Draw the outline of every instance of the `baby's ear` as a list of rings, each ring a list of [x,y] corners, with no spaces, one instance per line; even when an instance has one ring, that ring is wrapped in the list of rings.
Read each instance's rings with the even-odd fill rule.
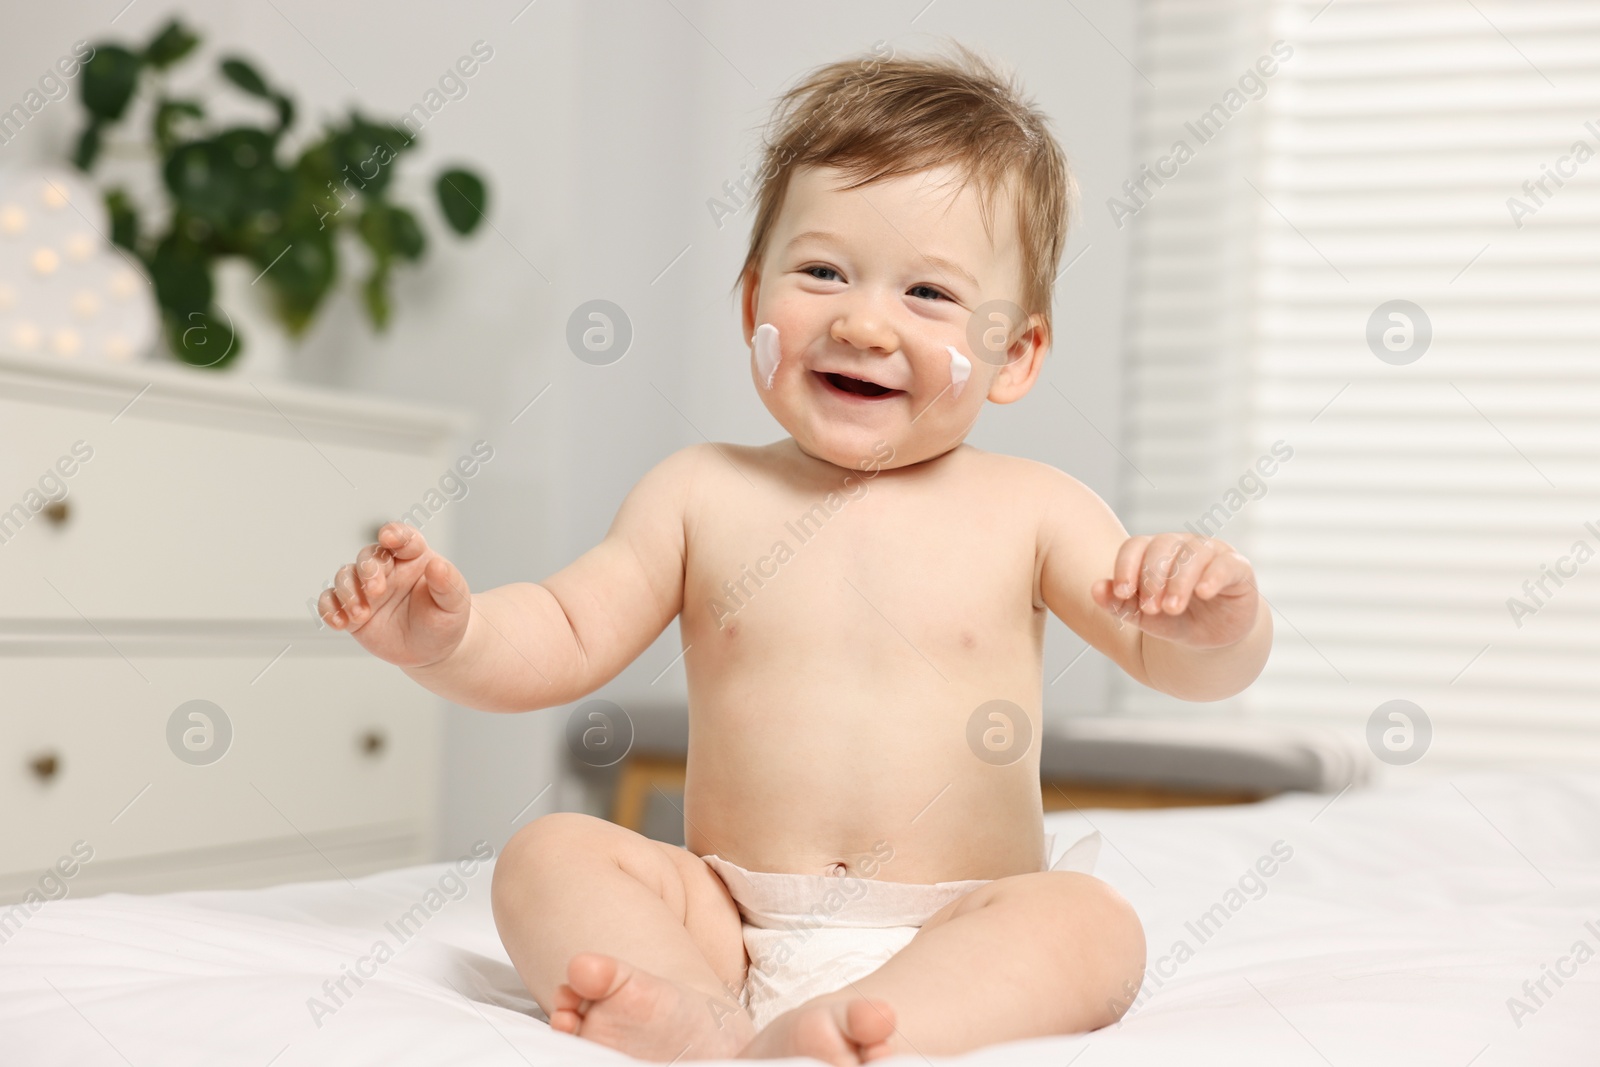
[[[756,300],[760,286],[760,277],[758,268],[751,267],[743,277],[741,288],[742,336],[748,344],[752,344],[755,328]]]
[[[1029,329],[1015,340],[1007,351],[1008,362],[1003,366],[998,368],[991,383],[987,399],[998,404],[1012,403],[1026,395],[1032,388],[1042,368],[1045,357],[1049,350],[1049,333],[1042,317],[1036,314],[1029,317]]]

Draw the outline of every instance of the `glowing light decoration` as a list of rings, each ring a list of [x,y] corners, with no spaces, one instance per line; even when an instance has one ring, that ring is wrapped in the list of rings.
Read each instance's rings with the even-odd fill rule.
[[[154,297],[135,256],[109,244],[110,222],[100,192],[74,172],[55,168],[0,171],[0,352],[87,363],[124,363],[150,356],[158,341],[159,323]]]

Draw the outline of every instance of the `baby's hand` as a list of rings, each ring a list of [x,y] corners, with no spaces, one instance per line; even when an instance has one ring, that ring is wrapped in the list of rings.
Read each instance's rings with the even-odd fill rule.
[[[1225,542],[1185,533],[1131,537],[1122,544],[1115,559],[1112,578],[1097,580],[1090,590],[1095,602],[1121,619],[1131,619],[1143,632],[1195,648],[1214,648],[1230,645],[1248,635],[1256,620],[1259,595],[1250,563]]]
[[[333,588],[324,591],[318,601],[319,614],[331,627],[348,630],[363,647],[383,660],[404,667],[427,666],[445,659],[459,646],[466,632],[471,602],[470,592],[460,571],[427,545],[419,531],[403,523],[388,523],[379,530],[379,543],[368,545],[359,552],[355,563],[338,569]]]

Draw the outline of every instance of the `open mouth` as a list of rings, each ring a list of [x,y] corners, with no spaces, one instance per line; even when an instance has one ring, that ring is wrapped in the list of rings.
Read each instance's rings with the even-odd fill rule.
[[[855,397],[869,399],[878,399],[901,394],[903,390],[892,390],[875,383],[830,372],[816,372],[832,390]]]

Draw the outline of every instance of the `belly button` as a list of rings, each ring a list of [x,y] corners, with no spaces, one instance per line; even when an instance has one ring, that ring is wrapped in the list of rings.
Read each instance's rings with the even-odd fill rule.
[[[846,865],[842,863],[829,864],[827,871],[828,876],[842,877],[846,872]]]

